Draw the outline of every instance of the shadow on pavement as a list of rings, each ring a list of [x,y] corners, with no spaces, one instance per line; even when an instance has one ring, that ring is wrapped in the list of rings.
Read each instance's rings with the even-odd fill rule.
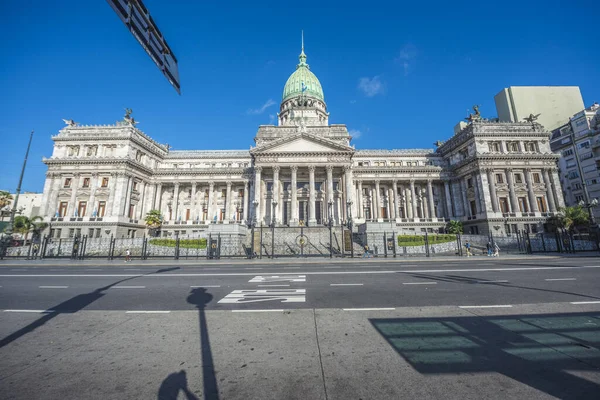
[[[167,272],[179,269],[181,267],[172,267],[174,268],[163,269],[150,273],[123,279],[106,286],[97,289],[92,292],[78,295],[46,310],[46,314],[42,317],[4,338],[0,342],[0,348],[1,348],[29,333],[61,314],[75,313],[83,309],[105,295],[105,291],[123,282],[145,276]]]
[[[600,297],[589,295],[565,291],[551,289],[539,288],[527,286],[516,285],[509,282],[497,282],[493,280],[487,280],[482,278],[478,278],[456,275],[437,275],[427,274],[411,273],[410,275],[416,278],[427,279],[445,282],[469,284],[492,285],[504,287],[546,292],[564,294],[581,297],[588,299],[600,299]]]
[[[158,400],[177,400],[179,395],[180,391],[185,395],[187,400],[198,400],[198,397],[193,394],[188,388],[187,376],[185,370],[180,371],[169,375],[163,381],[159,389],[158,394]]]
[[[218,400],[219,396],[218,387],[212,354],[205,312],[206,305],[212,301],[213,297],[205,288],[195,288],[191,290],[190,294],[187,298],[187,302],[196,306],[198,310],[199,314],[200,342],[201,349],[204,395],[204,399],[211,400]]]
[[[472,373],[498,373],[557,398],[566,399],[596,398],[600,390],[600,385],[573,374],[572,371],[592,371],[597,373],[600,366],[600,313],[528,315],[450,317],[444,318],[370,319],[371,324],[387,341],[414,369],[423,374]]]

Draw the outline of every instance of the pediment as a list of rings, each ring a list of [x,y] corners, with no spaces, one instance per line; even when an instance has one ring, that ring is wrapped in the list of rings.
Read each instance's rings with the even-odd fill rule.
[[[334,142],[323,138],[308,134],[298,134],[288,137],[279,139],[275,141],[254,149],[251,152],[255,154],[282,153],[328,153],[353,152],[354,148]]]

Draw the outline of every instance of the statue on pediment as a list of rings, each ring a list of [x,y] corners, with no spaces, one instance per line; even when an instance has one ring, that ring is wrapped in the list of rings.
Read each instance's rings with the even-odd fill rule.
[[[468,120],[470,122],[481,120],[481,115],[479,109],[479,105],[474,105],[473,108],[474,112],[475,111],[474,115],[473,113],[469,114],[469,116],[464,119]]]
[[[71,119],[62,119],[65,123],[66,125],[70,127],[76,126],[80,123],[78,123]]]
[[[125,108],[125,112],[124,121],[134,126],[139,122],[135,121],[134,117],[131,116],[132,112],[132,109],[128,108]]]
[[[525,121],[529,123],[533,123],[537,121],[537,120],[541,114],[542,113],[539,113],[535,115],[531,113],[530,114],[529,116],[524,118]]]

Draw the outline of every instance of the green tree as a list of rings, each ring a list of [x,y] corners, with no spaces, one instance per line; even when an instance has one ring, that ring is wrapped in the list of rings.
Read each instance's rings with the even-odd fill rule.
[[[19,233],[24,236],[24,239],[26,242],[29,232],[33,232],[33,236],[35,237],[39,236],[48,225],[47,223],[43,222],[43,218],[39,216],[35,216],[31,218],[22,215],[15,217],[13,227],[13,232]]]
[[[463,226],[461,221],[455,220],[451,220],[447,223],[446,227],[446,231],[451,234],[456,234],[463,233]]]
[[[12,195],[7,191],[1,191],[0,189],[0,209],[4,208],[5,207],[10,204],[12,199],[13,199]]]
[[[587,211],[582,206],[569,206],[560,208],[558,214],[548,221],[557,227],[571,233],[578,230],[578,227],[585,227],[589,226],[589,216]]]
[[[145,224],[149,230],[154,231],[155,231],[160,228],[163,222],[163,217],[160,211],[161,210],[153,209],[148,212],[145,217]]]

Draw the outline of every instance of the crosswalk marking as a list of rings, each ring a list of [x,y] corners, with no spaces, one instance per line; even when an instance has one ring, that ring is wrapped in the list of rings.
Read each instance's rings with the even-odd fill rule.
[[[306,282],[306,275],[273,275],[269,276],[256,276],[249,281],[249,283],[263,283],[286,282]]]
[[[271,301],[279,301],[283,303],[289,303],[306,302],[306,289],[279,289],[275,290],[267,289],[259,289],[257,290],[235,290],[233,291],[218,302],[222,304],[245,303]]]

